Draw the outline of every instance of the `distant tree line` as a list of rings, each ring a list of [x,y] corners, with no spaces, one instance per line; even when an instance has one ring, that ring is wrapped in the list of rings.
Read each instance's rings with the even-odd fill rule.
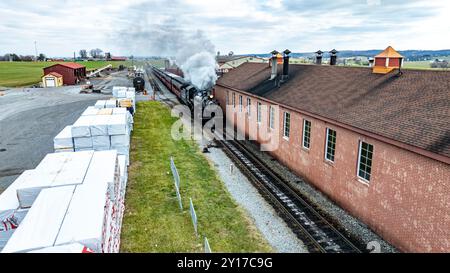
[[[103,50],[97,48],[95,49],[91,49],[89,52],[85,49],[81,49],[79,52],[80,58],[83,59],[89,59],[89,55],[94,59],[102,59],[106,57],[103,54]]]
[[[20,61],[24,62],[28,62],[35,61],[36,59],[36,57],[32,55],[20,55],[13,53],[9,53],[11,54],[6,54],[2,56],[0,56],[0,61],[11,61],[20,62]],[[41,53],[37,58],[37,61],[46,61],[47,58],[45,54]]]

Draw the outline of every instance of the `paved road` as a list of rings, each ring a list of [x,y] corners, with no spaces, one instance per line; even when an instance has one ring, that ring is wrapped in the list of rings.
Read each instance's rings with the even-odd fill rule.
[[[93,94],[80,94],[80,86],[67,86],[58,88],[16,88],[5,91],[4,96],[0,96],[0,193],[8,186],[25,170],[35,168],[47,153],[53,152],[53,138],[66,126],[74,123],[86,108],[95,104],[98,99],[110,99],[109,95]],[[94,78],[93,83],[96,87],[109,90],[116,85],[131,86],[131,81],[126,76],[127,72],[121,72],[113,73],[104,78]]]
[[[53,152],[53,138],[66,126],[74,123],[84,110],[87,107],[94,104],[97,99],[93,99],[53,106],[39,108],[21,112],[0,121],[0,193],[19,175],[25,170],[35,168],[47,153]]]

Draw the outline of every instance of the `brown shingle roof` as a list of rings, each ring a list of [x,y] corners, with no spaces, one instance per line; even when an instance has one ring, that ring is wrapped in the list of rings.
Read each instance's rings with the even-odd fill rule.
[[[318,115],[404,143],[427,150],[440,155],[450,157],[450,72],[442,71],[430,71],[404,70],[403,75],[397,76],[396,70],[386,75],[373,74],[371,69],[365,68],[330,66],[302,65],[290,65],[290,79],[279,88],[269,81],[270,71],[268,64],[252,63],[246,63],[224,75],[217,83],[249,92],[279,103],[304,111]]]

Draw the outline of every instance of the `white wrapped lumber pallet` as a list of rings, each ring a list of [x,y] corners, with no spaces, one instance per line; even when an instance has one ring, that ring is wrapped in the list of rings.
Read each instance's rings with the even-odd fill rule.
[[[119,155],[124,155],[126,158],[126,163],[128,167],[129,163],[129,151],[130,147],[126,146],[111,146],[111,150],[115,150],[117,151]]]
[[[81,116],[72,126],[72,136],[73,138],[82,137],[91,137],[90,126],[93,119],[93,116]]]
[[[113,114],[115,115],[119,114],[123,114],[123,115],[127,113],[127,112],[129,113],[126,108],[114,108],[113,110]]]
[[[116,151],[103,151],[94,153],[91,163],[82,185],[77,186],[58,236],[55,245],[61,245],[76,242],[82,244],[96,252],[103,252],[106,250],[104,247],[109,238],[105,237],[111,221],[111,205],[114,201],[120,178]]]
[[[74,152],[75,150],[74,148],[71,148],[67,149],[56,149],[55,148],[54,153],[61,153]]]
[[[117,106],[117,101],[114,99],[110,99],[112,100],[107,100],[105,104],[105,108],[116,108]]]
[[[123,135],[128,133],[127,119],[126,115],[111,115],[108,122],[108,134],[111,135]]]
[[[74,144],[76,150],[79,149],[91,149],[93,148],[93,144],[92,137],[75,137],[77,138],[73,138]]]
[[[27,214],[28,210],[18,208],[20,207],[19,201],[17,195],[17,188],[21,186],[27,180],[34,175],[34,170],[27,170],[20,175],[0,196],[0,223],[1,221],[0,230],[0,251],[4,247],[17,228],[21,223],[23,219]]]
[[[97,114],[99,110],[99,109],[94,106],[89,106],[89,108],[88,106],[84,112],[83,112],[81,116],[88,116],[97,115]]]
[[[98,109],[102,109],[105,108],[106,102],[106,100],[101,100],[97,101],[95,105],[93,106]]]
[[[34,170],[27,170],[22,173],[0,196],[0,222],[4,222],[8,219],[19,209],[20,205],[19,200],[17,196],[17,189],[27,182],[29,179],[34,177]]]
[[[46,188],[73,185],[77,185],[83,183],[84,178],[90,163],[94,151],[86,151],[88,152],[70,153],[60,153],[48,154],[35,169],[33,177],[28,179],[17,188],[17,195],[21,208],[28,208],[32,206],[41,191]]]
[[[54,149],[57,150],[67,150],[72,149],[73,152],[74,146],[72,134],[72,126],[66,126],[54,139]]]
[[[95,151],[99,151],[110,150],[111,145],[110,141],[110,137],[107,135],[103,136],[93,136],[92,138],[93,148]]]
[[[123,93],[127,91],[127,87],[119,86],[114,86],[112,90],[112,95],[117,98],[120,98]]]
[[[29,253],[94,253],[94,251],[78,243],[72,243],[74,244],[69,244],[65,245],[48,247],[27,252]]]
[[[43,190],[21,224],[14,233],[2,251],[4,253],[25,252],[53,246],[67,211],[70,202],[76,186],[66,186],[64,187],[60,187],[45,189]]]
[[[128,134],[125,134],[121,135],[112,135],[111,138],[111,146],[114,147],[124,146],[129,147],[130,145],[130,135]]]
[[[119,90],[117,94],[116,98],[125,98],[126,96],[126,91],[127,93],[126,89],[122,90]]]
[[[90,124],[90,128],[91,136],[107,136],[108,134],[108,124],[110,117],[110,115],[103,115],[99,115],[91,116],[92,119]]]

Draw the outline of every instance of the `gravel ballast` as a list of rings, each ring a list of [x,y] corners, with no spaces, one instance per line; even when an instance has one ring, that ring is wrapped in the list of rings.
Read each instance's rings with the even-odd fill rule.
[[[209,153],[204,154],[214,166],[216,170],[229,192],[238,204],[245,210],[256,226],[269,243],[277,252],[286,253],[306,253],[307,249],[304,245],[278,215],[274,210],[259,193],[245,175],[239,170],[222,150],[218,148],[209,148]]]
[[[339,225],[354,238],[365,245],[373,245],[378,243],[382,253],[388,253],[397,252],[399,251],[375,233],[366,225],[341,208],[323,194],[300,177],[296,175],[286,167],[281,164],[267,153],[261,152],[258,146],[254,143],[246,141],[245,146],[249,148],[261,160],[274,171],[287,181],[289,181],[290,185],[296,189],[302,194],[307,197],[314,207],[320,208],[321,212],[326,218]]]

